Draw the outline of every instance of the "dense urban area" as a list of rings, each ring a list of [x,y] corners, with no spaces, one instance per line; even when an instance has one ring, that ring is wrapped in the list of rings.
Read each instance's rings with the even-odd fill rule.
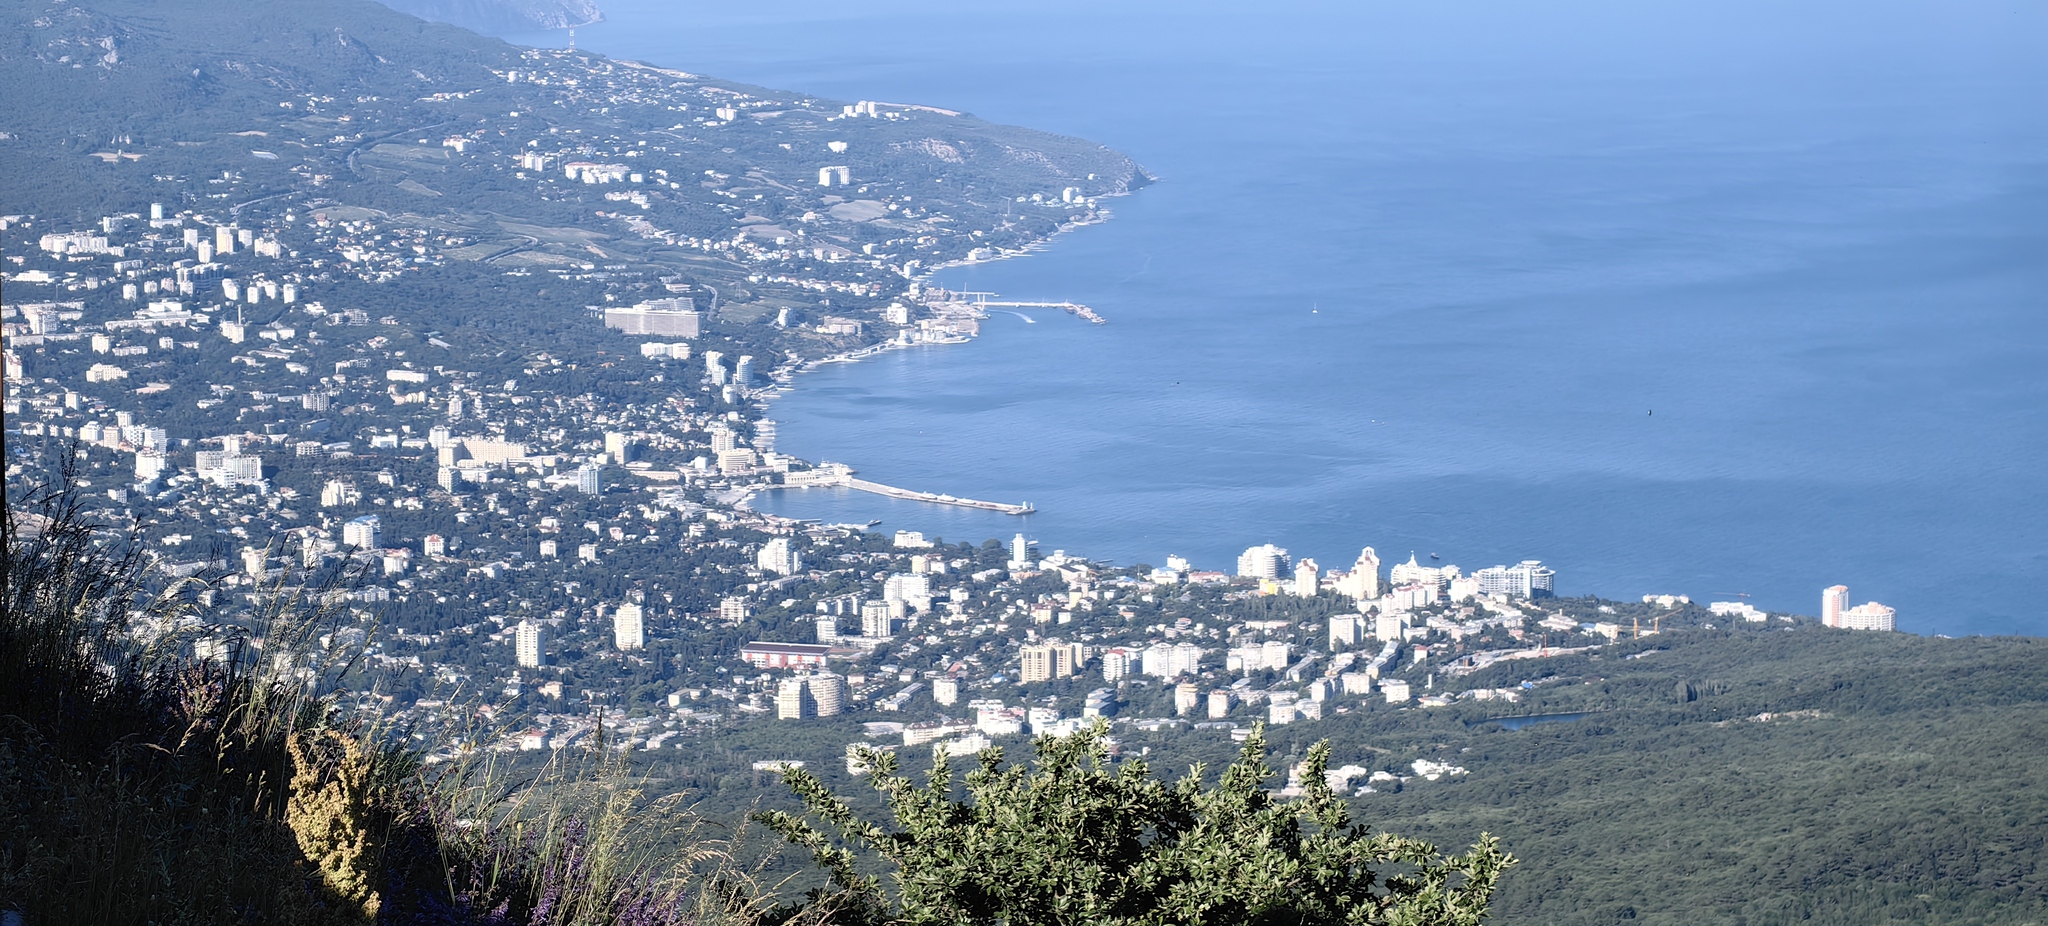
[[[1459,687],[1472,670],[1656,634],[1690,602],[1665,595],[1625,621],[1610,603],[1544,604],[1555,578],[1539,561],[1466,571],[1436,562],[1383,563],[1370,546],[1347,568],[1324,569],[1268,543],[1248,549],[1231,570],[1201,569],[1164,551],[1161,568],[1110,568],[1016,537],[974,545],[776,518],[745,507],[753,493],[853,483],[847,467],[778,454],[768,404],[810,365],[973,336],[981,306],[923,282],[932,266],[1002,257],[1105,215],[1100,197],[1126,192],[1144,173],[1119,156],[1094,151],[1077,167],[1002,140],[1002,160],[1031,170],[981,177],[943,135],[963,114],[910,104],[840,104],[725,86],[690,74],[571,52],[525,50],[466,85],[399,100],[305,89],[275,93],[276,122],[221,134],[232,153],[202,172],[164,174],[128,135],[86,158],[149,193],[94,217],[4,216],[10,484],[47,478],[74,451],[77,481],[173,575],[214,578],[216,611],[178,628],[201,658],[261,647],[245,616],[314,587],[354,619],[327,641],[335,653],[364,654],[356,695],[445,758],[481,740],[506,751],[589,746],[601,722],[618,748],[697,750],[699,738],[814,717],[872,717],[856,744],[943,745],[957,757],[1018,735],[1073,731],[1097,715],[1151,728],[1192,725],[1236,731],[1362,710],[1494,700],[1511,714],[1520,689]],[[472,199],[582,218],[557,226],[438,209],[432,184],[473,190]],[[923,193],[948,184],[1039,186],[992,209]],[[462,285],[484,279],[538,315],[509,322]],[[1770,617],[1739,601],[1712,604],[1709,616],[1761,624]],[[1406,769],[1344,767],[1362,778],[1445,774],[1423,759]],[[1846,610],[1854,626],[1890,630],[1890,611],[1874,604]],[[43,63],[72,64],[58,18]],[[397,193],[414,212],[357,205]],[[398,115],[438,124],[393,133]]]
[[[365,706],[405,723],[442,759],[484,740],[507,751],[587,746],[607,715],[616,748],[695,749],[701,735],[744,736],[749,724],[851,714],[874,718],[857,744],[943,745],[962,757],[1011,736],[1075,731],[1098,715],[1149,728],[1193,723],[1246,733],[1254,719],[1278,726],[1356,710],[1520,700],[1517,688],[1460,688],[1459,678],[1502,661],[1540,659],[1661,631],[1662,617],[1691,603],[1669,595],[1646,601],[1654,612],[1622,619],[1611,604],[1547,604],[1555,575],[1538,561],[1474,570],[1410,559],[1387,568],[1370,546],[1349,567],[1325,570],[1270,543],[1248,548],[1230,571],[1204,570],[1170,554],[1160,568],[1111,568],[1016,537],[974,545],[773,517],[744,506],[752,493],[845,483],[847,470],[778,454],[765,400],[796,380],[795,362],[758,372],[754,356],[706,348],[704,317],[685,282],[639,303],[569,307],[555,323],[580,334],[545,348],[480,356],[398,304],[371,310],[321,296],[343,274],[380,284],[430,270],[464,239],[381,234],[371,215],[290,193],[238,218],[148,204],[80,229],[7,216],[9,284],[55,298],[7,306],[11,481],[43,478],[74,452],[78,481],[174,575],[217,577],[220,606],[260,612],[263,600],[319,587],[356,618],[329,645],[368,657],[356,689]],[[875,338],[858,350],[928,339],[935,327],[914,279],[878,310],[819,323]],[[260,644],[214,614],[181,626],[202,658]],[[1771,617],[1739,601],[1712,603],[1709,616],[1761,624]],[[1889,611],[1869,604],[1843,611],[1855,626],[1890,629]],[[1395,772],[1346,765],[1361,792]],[[592,166],[573,163],[550,183],[587,185]],[[1463,771],[1418,759],[1411,771],[1429,777]],[[751,323],[786,336],[789,312]],[[578,373],[603,369],[602,391]],[[429,151],[460,151],[456,137]]]
[[[2034,657],[1999,650],[1918,688],[1929,667],[1894,630],[1892,609],[1827,588],[1816,619],[1672,594],[1627,601],[1557,595],[1558,576],[1538,559],[1473,568],[1367,545],[1351,562],[1324,565],[1254,536],[1236,563],[1109,564],[1033,542],[1027,507],[864,482],[847,466],[780,453],[771,404],[819,365],[971,339],[996,294],[948,292],[931,282],[938,268],[1023,255],[1067,231],[1109,219],[1112,202],[1152,179],[1110,149],[916,104],[819,100],[581,52],[515,49],[452,30],[366,16],[360,34],[278,31],[237,53],[169,52],[120,17],[60,3],[26,21],[10,80],[49,80],[41,106],[13,111],[0,139],[13,170],[2,217],[8,499],[66,484],[100,525],[138,548],[159,587],[189,580],[202,607],[133,628],[140,643],[171,643],[197,662],[251,663],[340,686],[343,701],[437,765],[489,754],[532,766],[567,754],[622,757],[670,792],[697,794],[710,814],[747,811],[778,772],[803,766],[842,786],[862,777],[876,749],[930,762],[1103,726],[1113,759],[1147,756],[1164,770],[1225,759],[1262,725],[1284,762],[1275,792],[1302,795],[1308,741],[1333,740],[1328,787],[1419,833],[1470,838],[1459,807],[1516,833],[1515,802],[1556,789],[1604,802],[1715,749],[1861,723],[1851,691],[1889,685],[1891,706]],[[1020,514],[1012,537],[952,538],[780,518],[748,507],[762,493],[851,490]],[[1640,884],[1588,874],[1509,885],[1510,912],[1549,923],[1634,919]],[[136,94],[188,68],[203,97],[129,116],[66,106],[113,90]],[[325,622],[312,652],[277,647],[263,632],[280,608],[307,609]],[[1657,809],[1659,801],[1605,809],[1526,837],[1532,848]],[[2007,859],[1997,897],[2040,902],[2036,869]],[[2009,718],[2040,684],[2038,671],[1999,691]],[[1630,738],[1657,760],[1635,765],[1600,750]],[[1591,913],[1559,906],[1590,890],[1615,900]],[[1949,901],[1891,891],[1900,912]],[[1051,303],[1085,321],[1114,323],[1089,307]],[[1900,883],[1924,884],[1927,870],[1906,859]],[[1651,854],[1690,857],[1683,838]],[[2026,777],[1990,761],[1977,774]]]

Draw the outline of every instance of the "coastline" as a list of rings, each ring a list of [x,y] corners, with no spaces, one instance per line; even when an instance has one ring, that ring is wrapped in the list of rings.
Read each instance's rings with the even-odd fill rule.
[[[931,294],[920,302],[946,324],[949,334],[908,340],[896,338],[815,359],[804,359],[771,373],[772,386],[751,397],[759,403],[764,421],[776,400],[796,390],[796,376],[834,364],[851,364],[910,348],[969,344],[979,337],[979,323],[989,316],[982,303],[945,298],[954,295],[952,291],[929,285],[939,272],[954,268],[1027,257],[1050,248],[1058,238],[1086,227],[1104,224],[1114,218],[1114,211],[1100,207],[1092,217],[1062,223],[1053,232],[1014,249],[979,258],[964,258],[937,264],[909,277],[913,293]],[[940,506],[966,503],[967,507],[1001,510],[1011,515],[1027,515],[1035,511],[1028,502],[1019,507],[915,490],[881,486],[883,496]],[[779,491],[813,487],[776,484],[748,486],[727,501],[735,508],[752,511],[751,502],[760,491]],[[1064,302],[1066,313],[1098,325],[1107,321],[1086,306]],[[1125,197],[1159,180],[1139,168],[1147,183],[1133,189],[1105,196]],[[806,462],[818,468],[841,464],[821,458]]]

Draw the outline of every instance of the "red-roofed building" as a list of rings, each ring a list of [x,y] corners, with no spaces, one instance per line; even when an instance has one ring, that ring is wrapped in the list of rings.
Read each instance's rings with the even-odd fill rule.
[[[786,668],[824,665],[831,648],[824,645],[754,641],[744,646],[739,656],[757,668]]]

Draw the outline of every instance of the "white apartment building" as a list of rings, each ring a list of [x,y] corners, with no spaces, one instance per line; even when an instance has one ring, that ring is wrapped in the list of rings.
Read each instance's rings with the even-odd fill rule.
[[[1082,652],[1080,643],[1047,642],[1047,643],[1024,645],[1021,649],[1020,681],[1024,683],[1040,682],[1073,676],[1082,662]]]
[[[764,571],[782,575],[792,575],[801,569],[801,553],[794,549],[791,540],[785,537],[774,537],[765,543],[757,556],[757,566]]]
[[[1313,558],[1303,558],[1295,567],[1293,594],[1298,597],[1312,598],[1320,592],[1320,568]]]
[[[346,522],[343,527],[343,545],[360,550],[381,549],[381,521],[376,515],[365,515]]]
[[[1380,560],[1373,548],[1368,546],[1364,548],[1350,571],[1344,575],[1337,586],[1337,591],[1360,602],[1370,601],[1379,597],[1383,590],[1380,572]]]
[[[1358,644],[1364,635],[1365,619],[1361,614],[1339,614],[1328,617],[1328,646],[1333,651]]]
[[[516,629],[515,638],[516,661],[519,666],[528,668],[539,667],[544,659],[544,639],[542,627],[529,620],[522,620]]]
[[[1895,630],[1896,610],[1876,602],[1869,602],[1848,609],[1842,613],[1840,626],[1846,629],[1890,632]]]
[[[930,579],[929,575],[913,574],[897,574],[889,577],[884,584],[884,599],[890,601],[901,601],[920,604],[928,602],[931,596]]]
[[[888,601],[869,601],[862,604],[860,612],[862,624],[862,636],[869,638],[886,638],[893,635],[895,627],[895,614]]]
[[[644,608],[638,603],[627,603],[619,606],[614,612],[613,625],[615,646],[622,651],[630,651],[643,649],[645,644],[644,621]]]
[[[1849,608],[1849,589],[1844,585],[1837,585],[1823,589],[1821,616],[1824,626],[1833,627],[1842,627],[1842,614]]]
[[[1526,560],[1513,567],[1497,566],[1481,569],[1475,575],[1479,582],[1479,593],[1485,595],[1499,594],[1523,598],[1535,597],[1540,594],[1548,594],[1553,591],[1555,572],[1545,567],[1538,560]]]
[[[1142,670],[1144,674],[1164,679],[1170,679],[1185,675],[1199,675],[1201,648],[1191,643],[1170,644],[1160,643],[1148,647],[1142,654]]]
[[[1277,579],[1288,569],[1289,559],[1287,550],[1268,543],[1248,548],[1238,557],[1237,576],[1242,577],[1268,579]]]
[[[809,717],[826,717],[835,716],[843,712],[848,693],[848,686],[845,677],[830,673],[817,673],[782,679],[777,684],[775,699],[777,719],[788,720]]]

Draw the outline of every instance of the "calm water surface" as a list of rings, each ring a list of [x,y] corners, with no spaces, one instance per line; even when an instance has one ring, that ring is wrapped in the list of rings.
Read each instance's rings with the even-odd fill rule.
[[[1117,217],[1032,257],[946,272],[940,282],[1024,299],[1078,299],[1112,319],[1098,328],[1057,313],[994,316],[975,344],[909,351],[808,376],[774,408],[784,452],[849,463],[877,482],[1038,506],[1025,520],[818,489],[760,498],[763,510],[978,540],[1023,530],[1042,545],[1115,561],[1161,563],[1170,552],[1225,570],[1244,546],[1271,541],[1335,567],[1370,543],[1387,559],[1434,553],[1469,568],[1539,557],[1559,570],[1560,591],[1622,597],[1669,592],[1815,614],[1823,585],[1898,607],[1904,628],[1924,633],[2048,633],[2038,596],[2048,561],[2048,6],[2004,3],[1556,3],[1187,5],[1178,3],[770,4],[742,10],[640,0],[609,0],[610,22],[577,32],[584,48],[839,99],[918,101],[1097,140],[1129,153],[1164,181],[1116,204]]]

